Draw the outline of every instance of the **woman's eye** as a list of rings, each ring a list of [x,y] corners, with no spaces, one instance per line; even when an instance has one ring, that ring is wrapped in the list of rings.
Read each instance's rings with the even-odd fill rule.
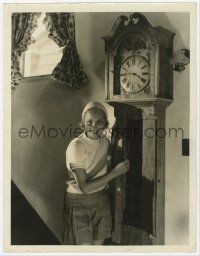
[[[87,121],[87,125],[92,125],[92,121]]]
[[[101,126],[105,125],[105,122],[101,120],[100,120],[95,123],[97,126]],[[87,120],[87,125],[90,126],[93,124],[93,121],[89,120],[88,122]]]
[[[97,124],[100,125],[104,125],[104,121],[98,121]]]

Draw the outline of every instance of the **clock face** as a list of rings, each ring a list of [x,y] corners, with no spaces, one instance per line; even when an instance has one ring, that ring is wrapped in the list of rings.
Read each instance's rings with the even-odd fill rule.
[[[144,90],[148,85],[150,81],[150,66],[148,61],[145,57],[138,55],[132,55],[124,60],[121,66],[120,71],[120,83],[122,88],[128,93],[138,93]]]

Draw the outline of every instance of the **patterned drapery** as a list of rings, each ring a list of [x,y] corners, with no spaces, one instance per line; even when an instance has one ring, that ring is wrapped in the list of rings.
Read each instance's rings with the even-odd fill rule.
[[[52,73],[52,78],[58,82],[76,89],[82,87],[85,83],[87,81],[87,77],[83,70],[83,67],[80,60],[77,50],[75,38],[75,22],[73,13],[46,13],[46,16],[43,22],[46,24],[47,30],[49,32],[49,36],[59,47],[63,47],[63,55],[61,60],[55,68]]]
[[[41,13],[13,13],[12,16],[12,42],[11,63],[11,83],[12,87],[15,87],[19,82],[22,77],[20,70],[20,59],[22,52],[26,51],[29,45],[35,41],[31,38],[32,34],[37,26],[37,20]]]

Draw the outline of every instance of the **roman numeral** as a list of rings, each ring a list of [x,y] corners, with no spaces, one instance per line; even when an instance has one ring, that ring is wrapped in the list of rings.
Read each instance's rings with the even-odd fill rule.
[[[150,73],[145,72],[143,73],[141,74],[143,75],[148,75]]]
[[[122,81],[124,84],[126,82],[126,78],[125,77]]]
[[[142,67],[140,68],[143,69],[147,67],[146,65]]]
[[[127,71],[127,69],[123,67],[121,68]]]
[[[128,74],[120,74],[120,76],[126,76]]]
[[[138,83],[138,87],[141,88],[141,87]]]
[[[146,81],[146,79],[142,78],[141,79],[141,80],[144,84]]]
[[[127,62],[127,66],[130,67],[130,64],[128,60]]]

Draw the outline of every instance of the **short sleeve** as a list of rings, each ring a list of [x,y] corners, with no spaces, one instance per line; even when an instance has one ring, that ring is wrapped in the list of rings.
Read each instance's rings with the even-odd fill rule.
[[[107,137],[108,148],[111,144],[111,143],[109,139]]]
[[[111,158],[111,144],[109,139],[107,137],[107,142],[106,140],[107,146],[107,160],[109,160],[110,162]]]
[[[110,141],[106,136],[106,142],[107,150],[109,150],[111,145]]]
[[[86,151],[84,145],[82,143],[75,141],[77,142],[73,142],[73,140],[68,147],[66,153],[66,163],[69,170],[78,169],[76,168],[81,168],[85,169]]]

